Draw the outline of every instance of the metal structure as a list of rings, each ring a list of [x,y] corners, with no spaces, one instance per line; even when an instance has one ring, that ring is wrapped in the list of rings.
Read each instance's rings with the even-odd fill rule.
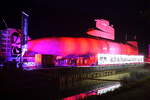
[[[28,36],[28,19],[29,15],[24,12],[22,12],[22,28],[21,41],[21,52],[20,59],[20,63],[23,63],[23,56],[27,50],[27,46]]]
[[[9,59],[11,56],[11,43],[10,34],[8,30],[1,30],[0,33],[0,55],[1,61],[2,61],[6,62],[10,60]]]

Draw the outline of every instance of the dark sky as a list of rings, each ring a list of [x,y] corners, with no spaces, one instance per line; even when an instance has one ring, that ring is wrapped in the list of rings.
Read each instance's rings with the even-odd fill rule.
[[[21,26],[21,13],[20,13],[22,10],[26,12],[30,15],[29,30],[29,34],[32,38],[36,38],[49,36],[66,35],[73,35],[71,36],[80,35],[84,35],[88,28],[91,28],[95,26],[94,18],[95,19],[100,18],[109,20],[111,24],[113,24],[116,31],[116,39],[119,40],[123,40],[125,36],[125,34],[128,34],[128,39],[133,39],[134,35],[136,35],[138,40],[144,42],[149,42],[150,26],[150,3],[146,0],[112,0],[22,0],[18,1],[14,0],[10,1],[8,0],[4,0],[4,2],[1,2],[0,13],[1,11],[1,17],[3,17],[7,23],[9,27],[20,28]],[[1,21],[0,25],[3,22]]]

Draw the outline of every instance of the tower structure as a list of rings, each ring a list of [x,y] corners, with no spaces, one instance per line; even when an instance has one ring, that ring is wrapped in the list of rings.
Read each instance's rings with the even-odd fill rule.
[[[0,30],[0,57],[1,61],[5,62],[8,61],[9,61],[9,59],[11,56],[11,40],[10,35],[8,30],[7,32],[7,28],[6,30]]]

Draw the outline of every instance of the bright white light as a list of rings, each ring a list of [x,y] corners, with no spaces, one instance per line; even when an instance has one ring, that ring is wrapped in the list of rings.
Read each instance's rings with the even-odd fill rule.
[[[98,63],[99,65],[104,64],[122,64],[137,63],[143,63],[144,61],[144,56],[139,55],[141,56],[138,55],[121,55],[107,54],[98,54]]]
[[[34,62],[24,62],[23,64],[25,67],[36,66],[36,63]]]
[[[118,88],[121,87],[121,84],[119,83],[112,85],[102,88],[98,89],[97,91],[97,95],[100,95],[110,91],[113,91]]]

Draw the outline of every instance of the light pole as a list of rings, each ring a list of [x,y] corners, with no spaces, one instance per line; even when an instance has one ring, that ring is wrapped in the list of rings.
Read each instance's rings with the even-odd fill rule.
[[[21,41],[21,49],[20,60],[20,64],[22,67],[23,61],[23,57],[25,53],[27,50],[28,34],[28,19],[29,15],[22,11],[21,16],[22,14],[22,28]]]

